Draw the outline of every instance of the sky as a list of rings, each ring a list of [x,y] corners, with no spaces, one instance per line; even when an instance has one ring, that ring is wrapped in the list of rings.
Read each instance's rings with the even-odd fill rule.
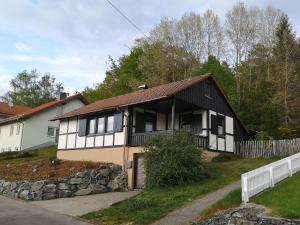
[[[108,64],[108,57],[110,56],[115,59],[129,52],[135,40],[143,35],[130,24],[105,0],[0,0],[0,96],[9,90],[9,81],[21,71],[36,69],[40,74],[49,73],[53,74],[58,82],[62,82],[67,92],[71,94],[77,91],[82,91],[86,86],[90,86],[103,81]],[[146,34],[164,17],[179,19],[186,12],[195,12],[201,14],[210,9],[217,13],[224,22],[226,13],[238,1],[230,0],[148,0],[110,0],[122,11]],[[249,6],[256,6],[260,8],[270,5],[283,11],[288,15],[298,36],[300,32],[300,0],[249,0],[244,2]]]

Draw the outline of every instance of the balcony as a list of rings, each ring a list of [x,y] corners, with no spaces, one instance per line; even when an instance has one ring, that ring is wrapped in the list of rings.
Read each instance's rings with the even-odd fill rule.
[[[165,130],[163,131],[158,131],[143,133],[135,133],[131,135],[131,141],[130,146],[134,146],[132,147],[138,146],[142,146],[154,136],[160,133],[168,133],[170,134],[174,132],[171,130]],[[197,147],[206,148],[208,147],[208,138],[202,136],[192,134],[194,143]]]

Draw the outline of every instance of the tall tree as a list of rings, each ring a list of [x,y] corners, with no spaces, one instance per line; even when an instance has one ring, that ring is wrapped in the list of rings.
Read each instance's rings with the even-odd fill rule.
[[[204,38],[205,46],[205,50],[206,60],[212,55],[219,59],[220,59],[221,56],[223,52],[224,47],[223,42],[223,31],[220,22],[219,16],[216,14],[211,10],[207,10],[204,14],[202,18],[203,22]]]
[[[55,77],[49,74],[44,74],[41,78],[35,69],[29,72],[25,70],[20,73],[14,78],[10,82],[10,88],[11,90],[6,93],[1,99],[6,102],[11,102],[15,104],[22,105],[30,107],[34,107],[47,102],[55,100],[60,91],[63,91],[63,87],[61,83],[55,83]]]
[[[299,59],[300,55],[299,48],[299,43],[296,41],[294,32],[292,31],[292,27],[286,15],[283,15],[277,28],[276,33],[277,40],[274,49],[274,54],[276,58],[276,63],[278,70],[277,81],[277,85],[278,91],[273,99],[277,104],[283,108],[283,113],[282,118],[285,126],[287,127],[294,122],[291,114],[296,110],[293,103],[295,103],[300,100],[299,96],[300,94],[300,76],[299,78],[300,70],[300,66]]]
[[[189,71],[191,71],[192,64],[191,61],[195,56],[199,63],[203,60],[204,56],[204,37],[203,22],[200,15],[199,15],[195,13],[185,13],[177,23],[176,26],[176,42],[178,47],[182,49],[185,53],[185,55],[188,66]]]

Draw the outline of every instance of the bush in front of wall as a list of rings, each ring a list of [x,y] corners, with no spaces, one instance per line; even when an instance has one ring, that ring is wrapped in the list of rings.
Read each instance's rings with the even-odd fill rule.
[[[145,157],[144,160],[144,164],[146,176],[146,187],[149,188],[183,184],[183,183],[188,182],[199,181],[208,175],[205,168],[201,155],[201,151],[194,145],[192,138],[187,132],[179,131],[172,134],[159,134],[155,136],[145,145],[144,152]]]
[[[51,166],[55,166],[60,164],[60,160],[56,158],[52,157],[48,159],[50,167]]]

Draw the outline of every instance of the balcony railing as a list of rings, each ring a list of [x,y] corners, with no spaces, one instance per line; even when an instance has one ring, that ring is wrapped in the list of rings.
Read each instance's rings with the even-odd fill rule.
[[[159,133],[168,133],[170,134],[174,132],[171,130],[165,130],[163,131],[159,131],[143,133],[135,133],[131,135],[131,146],[142,146],[154,136],[158,134]],[[191,134],[193,137],[194,144],[198,147],[207,148],[208,146],[208,138],[206,137]]]

